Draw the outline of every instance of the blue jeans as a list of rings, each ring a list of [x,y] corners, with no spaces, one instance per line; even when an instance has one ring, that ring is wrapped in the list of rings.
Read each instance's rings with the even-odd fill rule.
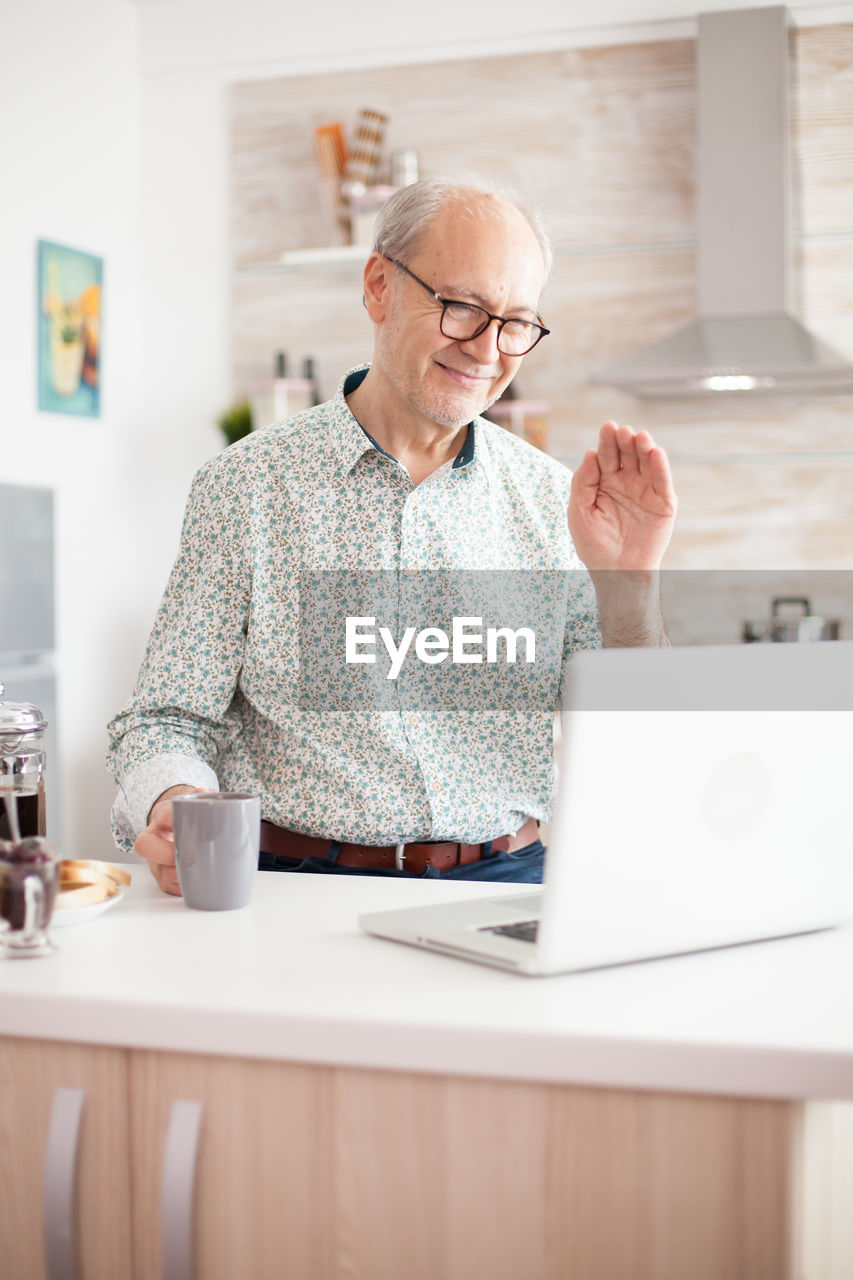
[[[420,874],[394,868],[361,869],[336,865],[341,846],[341,842],[332,842],[325,858],[311,857],[303,860],[291,859],[277,855],[260,853],[259,870],[364,876],[369,875],[415,878],[439,878],[453,880],[471,880],[493,882],[541,883],[546,851],[539,839],[529,845],[512,853],[506,852],[487,853],[479,861],[441,871],[429,866]]]

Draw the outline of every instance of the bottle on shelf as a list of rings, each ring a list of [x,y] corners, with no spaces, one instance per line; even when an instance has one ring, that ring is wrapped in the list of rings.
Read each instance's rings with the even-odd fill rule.
[[[311,384],[310,398],[310,402],[312,406],[322,403],[314,367],[314,358],[310,356],[305,356],[303,364],[303,379]]]
[[[272,379],[258,384],[253,388],[250,396],[253,428],[259,429],[286,419],[311,406],[315,401],[311,399],[313,384],[305,378],[287,377],[287,354],[280,350],[274,356],[274,375]]]

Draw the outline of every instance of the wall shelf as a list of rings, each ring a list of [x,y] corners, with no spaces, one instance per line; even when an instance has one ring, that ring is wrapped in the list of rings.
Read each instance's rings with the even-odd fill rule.
[[[310,248],[283,252],[277,260],[238,266],[235,271],[238,276],[271,275],[325,266],[356,264],[364,265],[371,251],[370,245],[335,245],[334,246]]]
[[[372,249],[367,245],[334,245],[286,251],[274,260],[237,266],[235,270],[238,277],[274,275],[309,269],[353,264],[364,265]],[[667,252],[674,253],[695,251],[696,243],[693,239],[668,242],[642,243],[626,245],[608,244],[553,244],[552,248],[555,261],[606,255]]]

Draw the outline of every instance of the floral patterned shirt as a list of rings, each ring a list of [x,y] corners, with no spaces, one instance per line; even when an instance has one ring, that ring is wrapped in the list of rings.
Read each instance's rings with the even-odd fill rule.
[[[566,522],[570,474],[561,464],[486,420],[475,419],[459,456],[419,484],[359,426],[345,402],[367,371],[365,366],[345,376],[333,400],[248,436],[203,465],[192,484],[178,553],[130,700],[110,724],[109,761],[119,788],[112,815],[116,842],[129,851],[157,796],[175,784],[261,793],[263,817],[291,830],[368,844],[434,839],[480,842],[517,829],[527,817],[548,819],[554,783],[552,729],[561,676],[571,652],[601,644],[594,591],[572,545]],[[343,662],[344,612],[388,626],[398,640],[411,620],[451,630],[451,614],[482,620],[490,611],[499,623],[538,620],[536,666],[468,658],[466,666],[417,655],[415,639],[395,680],[381,640],[364,641],[360,652],[375,654],[356,665]]]

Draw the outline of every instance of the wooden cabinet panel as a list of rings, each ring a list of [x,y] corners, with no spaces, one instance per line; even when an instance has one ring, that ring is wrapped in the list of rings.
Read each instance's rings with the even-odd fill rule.
[[[787,1268],[794,1104],[227,1060],[207,1060],[186,1055],[133,1053],[132,1071],[136,1280],[159,1277],[159,1197],[165,1135],[172,1098],[195,1099],[204,1104],[194,1232],[199,1280],[296,1276],[301,1280],[435,1280],[518,1280],[519,1275],[554,1280],[577,1276],[587,1280],[709,1280],[741,1275],[753,1280],[780,1280]]]
[[[752,1280],[777,1280],[786,1274],[791,1104],[479,1080],[339,1072],[336,1101],[341,1179],[339,1226],[346,1231],[347,1253],[358,1261],[351,1274],[385,1280],[405,1274],[409,1280],[440,1276],[453,1280],[581,1277],[587,1280],[717,1280],[722,1276],[747,1276]]]
[[[174,1100],[197,1100],[203,1108],[193,1225],[196,1280],[279,1280],[283,1275],[305,1280],[514,1280],[717,1280],[724,1276],[777,1280],[794,1273],[815,1280],[841,1280],[850,1273],[853,1239],[848,1211],[853,1180],[853,1105],[709,1097],[264,1062],[0,1038],[0,1275],[15,1280],[45,1280],[42,1221],[44,1158],[55,1092],[63,1087],[85,1092],[78,1165],[79,1274],[83,1280],[161,1280],[162,1178],[167,1129]]]
[[[743,1276],[755,1280],[778,1280],[786,1274],[788,1193],[791,1105],[786,1103],[597,1090],[556,1090],[550,1102],[550,1128],[561,1139],[552,1145],[550,1191],[553,1200],[554,1248],[569,1273],[593,1280],[622,1276],[638,1280],[717,1280],[723,1276]]]
[[[374,1280],[435,1280],[469,1280],[551,1276],[556,1273],[549,1263],[547,1175],[548,1087],[398,1073],[353,1071],[336,1073],[336,1166],[339,1178],[338,1248],[341,1265],[352,1260],[352,1274]]]
[[[87,1280],[117,1280],[131,1276],[130,1165],[126,1050],[2,1037],[0,1047],[0,1276],[15,1280],[43,1280],[45,1269],[42,1235],[42,1201],[45,1154],[55,1091],[63,1087],[85,1091],[79,1149],[77,1212],[80,1274]]]
[[[197,1174],[195,1217],[196,1273],[199,1280],[265,1279],[292,1276],[304,1280],[332,1276],[334,1196],[331,1132],[331,1070],[323,1068],[232,1059],[209,1059],[187,1055],[137,1051],[132,1054],[131,1079],[134,1167],[135,1280],[160,1280],[160,1200],[164,1148],[173,1099],[200,1101],[203,1107]]]

